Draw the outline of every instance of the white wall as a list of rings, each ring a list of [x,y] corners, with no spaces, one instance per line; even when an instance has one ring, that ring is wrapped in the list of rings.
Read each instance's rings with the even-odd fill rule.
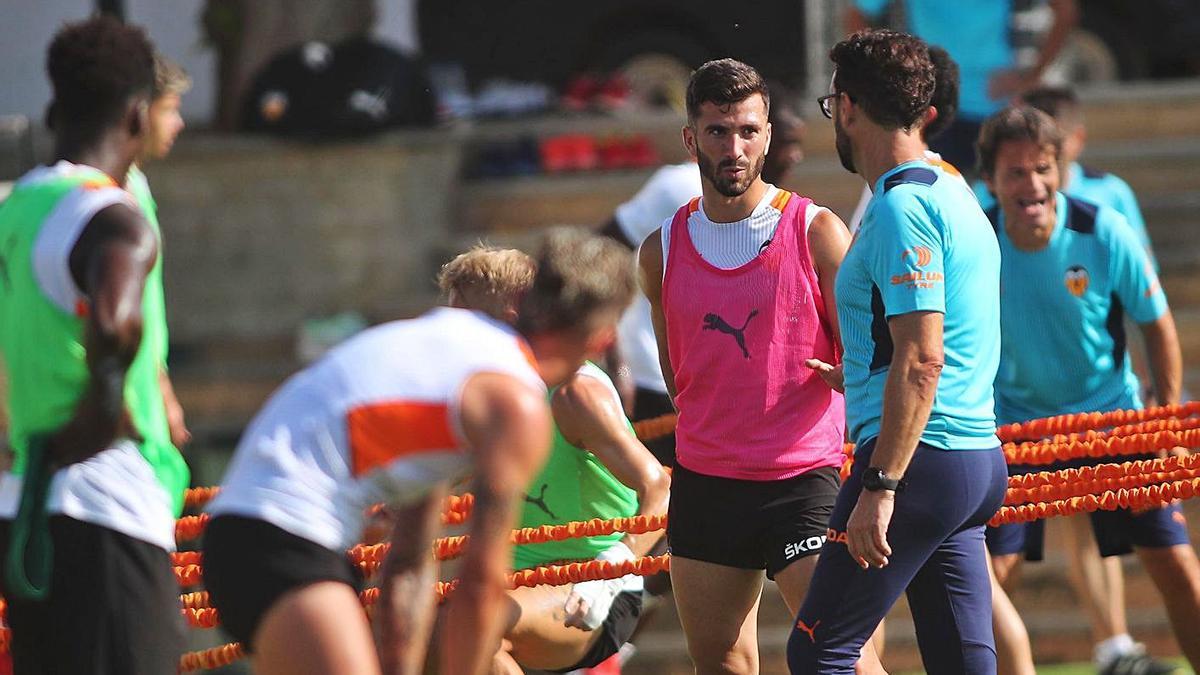
[[[45,73],[45,52],[51,38],[63,23],[88,17],[95,9],[94,0],[0,0],[0,114],[24,114],[40,122],[51,94],[49,83]],[[183,112],[189,121],[203,123],[211,117],[215,84],[215,59],[212,52],[202,45],[199,16],[204,0],[126,0],[127,19],[145,27],[160,50],[183,65],[193,79],[193,89],[183,100]]]
[[[53,35],[64,22],[85,18],[95,10],[95,0],[0,0],[0,114],[23,114],[40,122],[50,96],[50,88],[44,69],[46,47]],[[203,43],[200,19],[205,0],[124,0],[128,20],[146,28],[159,49],[182,65],[193,78],[193,90],[183,98],[183,113],[190,123],[203,124],[212,118],[216,85],[216,61],[214,52]],[[406,51],[417,51],[414,0],[377,0],[378,18],[375,36]]]

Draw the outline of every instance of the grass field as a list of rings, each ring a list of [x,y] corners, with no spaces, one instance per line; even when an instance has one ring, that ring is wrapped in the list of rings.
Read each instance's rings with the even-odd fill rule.
[[[1075,663],[1073,664],[1066,664],[1038,666],[1037,671],[1039,675],[1095,675],[1096,671],[1094,667],[1091,663]],[[1181,659],[1176,661],[1180,666],[1180,675],[1184,675],[1193,674],[1193,671],[1185,666],[1185,661]],[[899,673],[896,675],[921,675],[922,671],[908,671],[910,672]]]

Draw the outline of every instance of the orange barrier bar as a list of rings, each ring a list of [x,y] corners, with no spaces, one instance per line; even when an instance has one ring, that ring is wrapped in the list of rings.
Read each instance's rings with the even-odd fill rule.
[[[1005,455],[1009,464],[1043,465],[1056,462],[1089,457],[1094,458],[1151,453],[1178,446],[1193,447],[1200,445],[1200,429],[1189,429],[1180,431],[1162,431],[1124,436],[1107,437],[1086,441],[1023,443],[1019,445],[1006,444]]]
[[[1200,413],[1200,401],[1191,401],[1186,403],[1135,410],[1120,410],[1103,413],[1094,412],[1058,416],[1005,425],[999,428],[997,434],[1002,442],[1037,440],[1055,435],[1114,427],[1159,419],[1176,418],[1185,418]]]
[[[223,667],[243,658],[245,653],[240,644],[235,642],[200,651],[186,653],[180,658],[179,672],[190,672],[205,669],[213,669]]]
[[[989,522],[990,526],[1019,523],[1046,518],[1100,510],[1115,510],[1123,508],[1138,510],[1161,507],[1179,499],[1188,499],[1200,492],[1200,478],[1192,478],[1159,485],[1106,491],[1097,495],[1093,494],[1065,499],[1014,506],[1004,506]]]

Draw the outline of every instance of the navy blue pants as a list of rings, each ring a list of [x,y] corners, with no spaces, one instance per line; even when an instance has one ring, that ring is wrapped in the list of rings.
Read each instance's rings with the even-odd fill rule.
[[[892,551],[887,567],[864,570],[851,558],[844,540],[846,525],[861,490],[861,473],[869,466],[874,443],[871,439],[856,451],[853,471],[841,490],[831,519],[829,537],[823,547],[807,594],[788,642],[788,664],[793,675],[853,673],[861,648],[902,593],[907,591],[924,666],[929,675],[991,675],[997,672],[991,617],[991,593],[984,540],[984,523],[1001,507],[1007,484],[1006,462],[999,447],[975,451],[947,451],[919,444],[905,476],[906,485],[896,496],[895,509],[886,535]]]

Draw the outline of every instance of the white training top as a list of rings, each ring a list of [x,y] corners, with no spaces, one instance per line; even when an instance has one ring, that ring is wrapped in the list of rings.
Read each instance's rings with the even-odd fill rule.
[[[339,552],[360,540],[365,508],[375,503],[407,504],[424,496],[437,484],[464,478],[473,464],[458,420],[461,389],[472,376],[485,372],[511,375],[545,396],[546,390],[523,340],[511,328],[473,311],[440,307],[416,319],[393,322],[369,329],[331,350],[322,359],[289,379],[270,399],[244,433],[218,495],[206,510],[213,515],[229,514],[261,519],[290,533]]]
[[[47,499],[47,511],[113,530],[170,551],[175,549],[173,500],[133,442],[122,439],[88,459],[60,469],[52,476]],[[85,297],[78,287],[70,270],[69,256],[85,227],[98,212],[116,203],[125,203],[136,209],[136,203],[130,194],[116,186],[80,185],[63,196],[43,222],[32,251],[33,271],[43,294],[64,312],[73,315]],[[19,179],[13,190],[83,172],[96,173],[99,169],[61,161],[51,166],[36,167]],[[0,477],[0,519],[10,520],[16,516],[23,487],[23,477],[4,472]]]
[[[614,217],[621,230],[636,248],[668,218],[702,191],[700,173],[695,161],[665,166],[658,169],[634,197],[617,208]],[[619,348],[637,387],[666,394],[667,390],[660,365],[656,339],[652,323],[649,301],[640,292],[623,314],[618,325]]]
[[[688,217],[688,232],[697,251],[704,260],[721,269],[729,270],[738,268],[752,261],[772,240],[783,212],[771,204],[780,191],[774,186],[768,185],[768,189],[760,202],[748,217],[734,222],[720,223],[710,220],[705,213],[703,199],[699,207]],[[661,229],[664,278],[667,265],[670,242],[670,231],[674,215],[662,223]],[[806,209],[804,222],[805,236],[812,221],[824,207],[814,204]]]

